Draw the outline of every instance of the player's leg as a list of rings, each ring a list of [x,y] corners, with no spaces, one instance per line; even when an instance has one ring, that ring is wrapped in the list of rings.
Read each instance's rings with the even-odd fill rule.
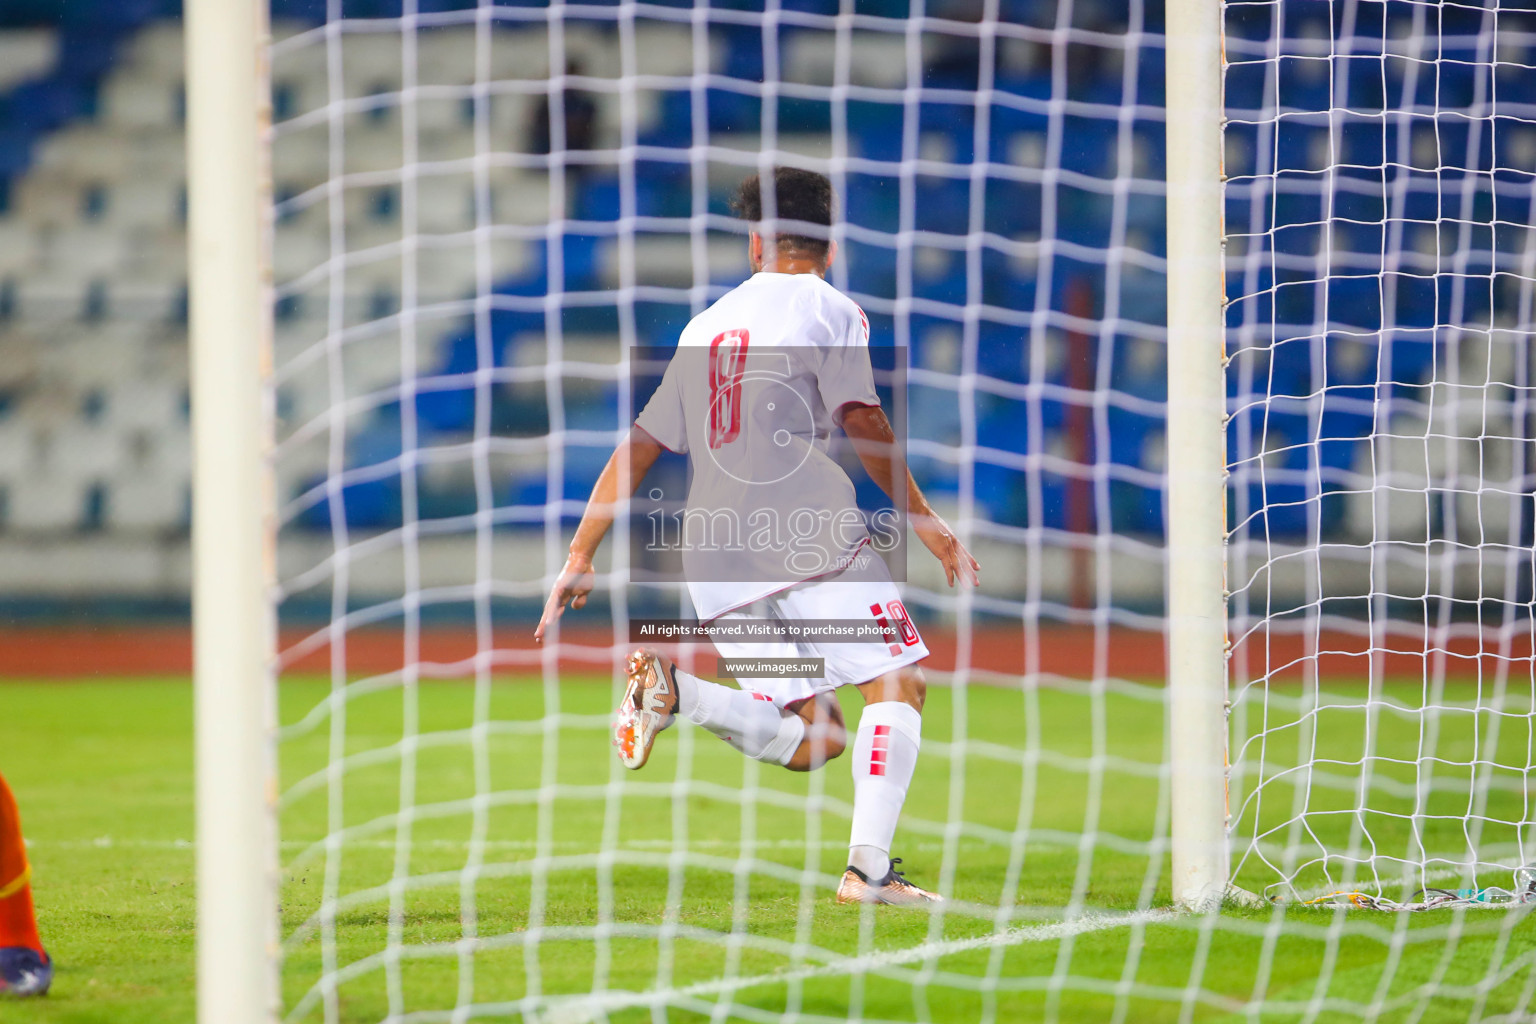
[[[851,765],[855,788],[848,868],[838,892],[839,902],[918,903],[943,899],[912,884],[895,870],[890,852],[896,828],[915,769],[921,745],[921,715],[927,687],[921,669],[910,664],[857,686],[867,701],[853,745]]]
[[[806,737],[784,766],[794,771],[813,771],[841,755],[847,746],[847,732],[840,705],[832,693],[823,692],[788,704],[785,710],[801,716],[806,721]]]
[[[879,639],[866,642],[817,644],[814,654],[823,658],[827,682],[833,686],[854,685],[867,702],[852,744],[850,769],[856,786],[851,827],[849,868],[837,893],[840,902],[904,903],[933,901],[942,898],[910,884],[893,867],[890,849],[921,747],[921,714],[926,694],[925,679],[917,664],[929,654],[880,558],[870,558],[832,579],[793,589],[783,597],[783,617],[805,620],[845,619],[866,614],[877,628]]]
[[[666,656],[644,648],[630,655],[626,693],[615,716],[614,743],[625,766],[636,770],[645,764],[657,734],[672,724],[676,717],[684,717],[716,735],[741,752],[757,760],[809,770],[842,751],[845,740],[840,714],[834,722],[819,701],[811,700],[799,712],[783,709],[767,695],[733,688],[707,681],[676,667]]]
[[[42,946],[37,927],[30,888],[30,870],[22,837],[19,813],[15,799],[4,778],[0,775],[0,994],[12,996],[45,995],[52,981],[52,964]]]

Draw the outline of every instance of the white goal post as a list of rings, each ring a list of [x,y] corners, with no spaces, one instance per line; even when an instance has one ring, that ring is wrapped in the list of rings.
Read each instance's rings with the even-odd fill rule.
[[[1221,179],[1222,85],[1220,0],[1169,0],[1166,10],[1168,335],[1168,568],[1169,724],[1172,879],[1174,900],[1182,906],[1198,910],[1220,902],[1228,884],[1226,753],[1225,446],[1224,442],[1225,390],[1223,358]]]
[[[191,354],[195,489],[193,514],[198,1018],[205,1024],[253,1024],[276,1020],[279,1011],[273,659],[273,503],[268,456],[272,428],[266,388],[271,338],[268,123],[266,0],[189,0],[185,8]]]

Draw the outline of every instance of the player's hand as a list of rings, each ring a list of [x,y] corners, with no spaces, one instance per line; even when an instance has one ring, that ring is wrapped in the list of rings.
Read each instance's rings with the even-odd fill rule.
[[[979,564],[945,522],[935,513],[930,511],[926,514],[910,516],[910,520],[917,535],[944,567],[949,586],[954,587],[957,579],[975,586],[979,583]]]
[[[560,617],[567,605],[576,609],[583,608],[595,583],[591,557],[572,552],[568,558],[553,587],[534,635],[536,642],[542,642],[547,626]]]

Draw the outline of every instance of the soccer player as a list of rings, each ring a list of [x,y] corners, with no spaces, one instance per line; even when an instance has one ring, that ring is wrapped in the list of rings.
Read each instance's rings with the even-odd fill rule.
[[[22,837],[19,814],[15,799],[4,778],[0,775],[0,996],[38,996],[46,994],[51,984],[53,969],[51,960],[43,948],[37,928],[30,887],[30,870]]]
[[[592,556],[613,520],[622,493],[630,496],[664,449],[690,454],[692,478],[684,520],[705,528],[682,546],[683,571],[700,622],[872,620],[885,636],[863,642],[739,641],[714,638],[722,657],[790,656],[825,659],[823,679],[753,679],[754,690],[737,690],[698,678],[649,648],[635,651],[627,661],[628,687],[615,717],[614,742],[626,767],[642,768],[657,734],[681,715],[750,757],[800,771],[814,770],[844,751],[848,736],[833,690],[852,684],[867,702],[853,744],[854,805],[848,865],[837,893],[838,901],[902,904],[942,900],[903,878],[889,850],[919,753],[925,682],[917,663],[928,655],[856,506],[852,482],[827,452],[832,427],[841,425],[873,480],[894,498],[903,498],[915,533],[944,566],[949,583],[976,582],[979,565],[930,506],[895,452],[895,435],[878,401],[868,350],[868,321],[857,305],[824,280],[837,252],[828,234],[832,219],[832,187],[825,175],[781,167],[773,175],[770,211],[776,229],[765,234],[763,189],[756,175],[742,183],[732,208],[755,226],[748,241],[753,276],[688,323],[659,386],[596,484],[535,634],[539,640],[567,605],[581,609],[593,587]]]

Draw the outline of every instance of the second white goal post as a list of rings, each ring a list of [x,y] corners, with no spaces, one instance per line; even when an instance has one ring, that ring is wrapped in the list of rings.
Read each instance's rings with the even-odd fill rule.
[[[1228,890],[1225,543],[1225,411],[1221,156],[1221,6],[1219,0],[1171,0],[1167,7],[1167,227],[1168,281],[1167,367],[1170,401],[1167,414],[1168,476],[1168,703],[1173,897],[1179,905],[1198,910],[1220,905]]]
[[[192,532],[197,851],[197,964],[199,1021],[268,1024],[280,1014],[276,768],[275,614],[270,599],[275,577],[276,511],[271,474],[273,427],[270,381],[272,359],[270,125],[267,12],[264,0],[193,0],[186,5],[188,220],[194,495]]]

